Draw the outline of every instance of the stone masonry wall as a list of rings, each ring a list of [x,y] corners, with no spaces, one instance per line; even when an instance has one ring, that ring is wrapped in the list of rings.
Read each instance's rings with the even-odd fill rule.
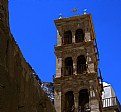
[[[55,112],[54,106],[48,98],[48,97],[44,92],[40,86],[35,76],[34,76],[32,68],[30,67],[24,58],[19,48],[10,31],[9,25],[7,21],[9,21],[8,18],[8,16],[2,16],[4,15],[8,15],[7,8],[8,0],[0,0],[0,112]],[[2,9],[7,9],[5,10]]]
[[[33,74],[33,72],[29,65],[28,65],[21,52],[13,37],[10,32],[8,32],[4,34],[2,29],[0,29],[0,112],[54,112],[54,108],[52,103],[50,101],[45,93],[44,93]]]

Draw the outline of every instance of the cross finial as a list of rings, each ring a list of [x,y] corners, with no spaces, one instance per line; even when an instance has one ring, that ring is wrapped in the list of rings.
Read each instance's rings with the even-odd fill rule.
[[[73,15],[76,16],[77,11],[80,9],[76,8],[75,8],[71,11],[75,14]]]

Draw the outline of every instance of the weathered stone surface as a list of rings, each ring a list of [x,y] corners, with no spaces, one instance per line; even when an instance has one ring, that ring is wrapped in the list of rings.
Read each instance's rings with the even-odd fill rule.
[[[34,78],[33,71],[24,58],[22,54],[9,29],[7,20],[8,14],[8,12],[4,12],[5,14],[3,19],[1,16],[0,23],[0,112],[55,112],[54,106],[48,98],[48,97],[41,88],[35,76]],[[0,4],[7,10],[7,5],[8,1],[7,0],[1,1],[3,0],[0,0]],[[1,12],[1,6],[0,8],[0,14]],[[1,26],[3,25],[4,27]]]

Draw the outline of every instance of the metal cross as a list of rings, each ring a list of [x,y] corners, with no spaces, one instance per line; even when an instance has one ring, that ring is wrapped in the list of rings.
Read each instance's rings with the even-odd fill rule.
[[[80,9],[76,8],[75,8],[71,11],[75,14],[73,15],[76,16],[77,11]]]

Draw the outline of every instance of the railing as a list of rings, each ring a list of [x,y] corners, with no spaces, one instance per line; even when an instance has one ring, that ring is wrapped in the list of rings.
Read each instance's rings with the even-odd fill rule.
[[[72,44],[72,38],[64,38],[63,43],[63,45],[70,44]]]
[[[79,43],[84,41],[84,35],[83,34],[81,35],[77,35],[75,38],[75,43]]]
[[[85,64],[81,64],[77,66],[77,74],[81,74],[87,71],[87,65]]]
[[[63,67],[64,71],[64,75],[66,76],[71,75],[73,75],[73,67],[71,66],[65,66],[67,67]]]
[[[66,66],[62,68],[62,72],[64,73],[64,76],[73,75],[73,66]],[[81,64],[77,66],[77,74],[81,74],[86,72],[87,70],[87,65],[85,64]]]
[[[120,112],[121,110],[121,106],[117,98],[118,97],[109,97],[111,98],[106,98],[102,100],[103,104],[103,108],[110,107],[117,107]]]

